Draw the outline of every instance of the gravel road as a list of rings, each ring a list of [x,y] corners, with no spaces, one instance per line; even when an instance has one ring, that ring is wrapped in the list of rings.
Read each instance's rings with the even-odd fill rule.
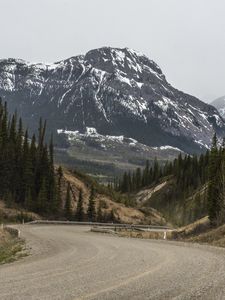
[[[207,299],[214,300],[225,299],[225,250],[206,246],[197,246],[171,242],[123,238],[89,232],[89,228],[82,226],[25,225],[21,228],[22,236],[26,239],[28,247],[31,247],[31,255],[14,263],[0,266],[0,300],[7,300],[36,300],[49,299],[53,300],[88,299],[138,299],[142,300],[147,299]]]

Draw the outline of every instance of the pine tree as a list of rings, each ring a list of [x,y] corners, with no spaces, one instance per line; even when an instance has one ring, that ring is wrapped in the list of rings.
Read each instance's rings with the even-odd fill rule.
[[[49,165],[48,184],[48,194],[50,209],[51,212],[56,213],[58,212],[58,205],[57,192],[57,188],[55,179],[54,162],[53,153],[54,149],[53,142],[53,136],[51,136],[51,138],[49,146]]]
[[[148,185],[149,183],[149,169],[150,171],[149,164],[149,160],[147,160],[146,163],[145,169],[144,169],[142,177],[142,185],[143,187]]]
[[[67,191],[66,195],[65,206],[64,210],[65,212],[65,216],[67,220],[71,220],[72,216],[71,201],[70,187],[70,183],[68,181],[67,187]]]
[[[37,146],[35,136],[32,137],[32,141],[30,143],[28,131],[27,130],[24,134],[22,120],[20,118],[17,125],[17,113],[14,114],[10,117],[7,110],[7,104],[2,104],[0,99],[0,184],[0,197],[6,200],[10,197],[13,198],[13,202],[30,209],[32,207],[36,212],[40,213],[54,212],[55,208],[57,191],[55,180],[53,156],[53,143],[52,138],[49,147],[43,143],[45,139],[46,121],[43,126],[40,119],[38,144]]]
[[[25,201],[24,205],[27,210],[32,210],[34,209],[34,205],[33,201],[32,192],[30,188],[26,193]]]
[[[219,158],[217,144],[217,138],[216,134],[214,134],[212,142],[212,146],[209,158],[209,172],[208,177],[209,181],[208,186],[208,192],[207,196],[208,212],[209,218],[212,225],[216,225],[219,212],[219,205],[218,201],[219,197],[218,180],[218,178],[219,172],[218,174]]]
[[[101,222],[99,223],[103,222],[103,218],[102,205],[102,201],[99,201],[97,212],[97,222]]]
[[[44,178],[42,181],[41,188],[39,192],[39,193],[36,206],[36,211],[40,213],[45,213],[47,210],[47,197],[46,182]]]
[[[136,185],[135,183],[137,189],[140,189],[141,188],[142,178],[141,173],[141,169],[139,168],[137,168],[135,176]]]
[[[57,170],[57,175],[58,179],[56,187],[56,214],[59,215],[61,209],[62,201],[61,183],[63,176],[63,172],[61,166],[59,166]]]
[[[109,221],[111,221],[113,223],[116,221],[115,214],[113,209],[111,209],[109,216]]]
[[[160,171],[159,164],[157,160],[157,159],[156,157],[154,161],[153,172],[153,180],[156,182],[158,182],[158,180],[160,176]]]
[[[223,143],[219,153],[220,153],[220,165],[218,169],[218,174],[219,172],[218,179],[219,196],[218,199],[218,207],[219,211],[217,219],[217,225],[220,225],[225,223],[225,141],[223,138]]]
[[[92,185],[91,189],[88,205],[87,215],[88,217],[88,221],[90,222],[94,222],[96,219],[95,201],[94,199],[95,195],[95,193],[94,188]]]
[[[81,188],[79,191],[79,197],[77,207],[76,215],[76,219],[79,221],[83,221],[84,219],[84,215],[83,200],[83,192]]]

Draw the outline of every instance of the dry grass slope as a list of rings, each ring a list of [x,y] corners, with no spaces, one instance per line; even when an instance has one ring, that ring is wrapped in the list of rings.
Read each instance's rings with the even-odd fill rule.
[[[209,222],[208,217],[206,217],[184,227],[179,228],[179,229],[174,232],[172,237],[173,239],[182,240],[190,242],[194,242],[198,243],[209,244],[214,246],[225,247],[225,225],[219,226],[221,227],[213,228],[211,227]]]
[[[110,196],[104,194],[96,193],[96,207],[101,200],[104,204],[103,212],[109,212],[113,209],[115,217],[121,221],[122,223],[143,224],[165,225],[166,222],[162,215],[156,210],[152,209],[147,212],[147,213],[138,209],[130,207],[126,207],[124,204],[115,202]],[[75,211],[75,207],[76,208],[79,191],[81,187],[83,191],[84,205],[85,211],[87,210],[88,200],[90,193],[90,188],[91,188],[90,184],[82,180],[64,168],[63,191],[63,197],[65,200],[66,186],[67,182],[70,182],[72,190],[73,197],[72,206]]]

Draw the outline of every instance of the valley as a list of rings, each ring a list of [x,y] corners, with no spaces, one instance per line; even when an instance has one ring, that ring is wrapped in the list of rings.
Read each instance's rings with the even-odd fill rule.
[[[198,300],[225,300],[225,93],[224,86],[225,70],[224,41],[225,17],[225,2],[205,0],[142,1],[128,0],[119,1],[89,0],[40,0],[0,1],[0,36],[1,40],[0,57],[0,300]]]

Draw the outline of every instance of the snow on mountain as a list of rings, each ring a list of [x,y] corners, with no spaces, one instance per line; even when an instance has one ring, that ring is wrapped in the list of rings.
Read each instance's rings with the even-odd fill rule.
[[[126,137],[122,135],[118,136],[106,135],[99,134],[95,128],[87,127],[84,133],[77,131],[66,130],[62,129],[58,129],[57,131],[60,136],[66,137],[69,142],[70,146],[70,151],[75,151],[80,154],[81,157],[85,157],[88,161],[88,154],[91,153],[91,162],[96,161],[100,162],[105,160],[105,155],[110,156],[112,161],[118,162],[120,160],[122,165],[126,162],[132,165],[133,164],[141,159],[142,160],[157,157],[161,159],[171,159],[177,156],[182,151],[177,148],[169,146],[153,147],[148,146],[140,143],[135,139]]]
[[[218,98],[214,100],[211,104],[212,105],[216,108],[217,108],[221,116],[225,119],[225,96]]]
[[[215,108],[194,97],[177,90],[168,83],[162,71],[156,63],[141,53],[127,48],[123,49],[104,47],[99,49],[91,50],[85,55],[77,56],[51,64],[29,63],[22,60],[14,59],[0,60],[0,94],[7,102],[11,111],[17,109],[18,113],[23,117],[30,128],[34,129],[40,116],[48,120],[48,125],[56,134],[58,130],[66,130],[70,138],[69,132],[89,135],[118,136],[128,137],[135,140],[139,143],[152,147],[168,146],[180,149],[189,153],[202,150],[209,147],[214,130],[222,137],[225,132],[225,123]],[[87,132],[87,128],[92,128],[96,130]]]

